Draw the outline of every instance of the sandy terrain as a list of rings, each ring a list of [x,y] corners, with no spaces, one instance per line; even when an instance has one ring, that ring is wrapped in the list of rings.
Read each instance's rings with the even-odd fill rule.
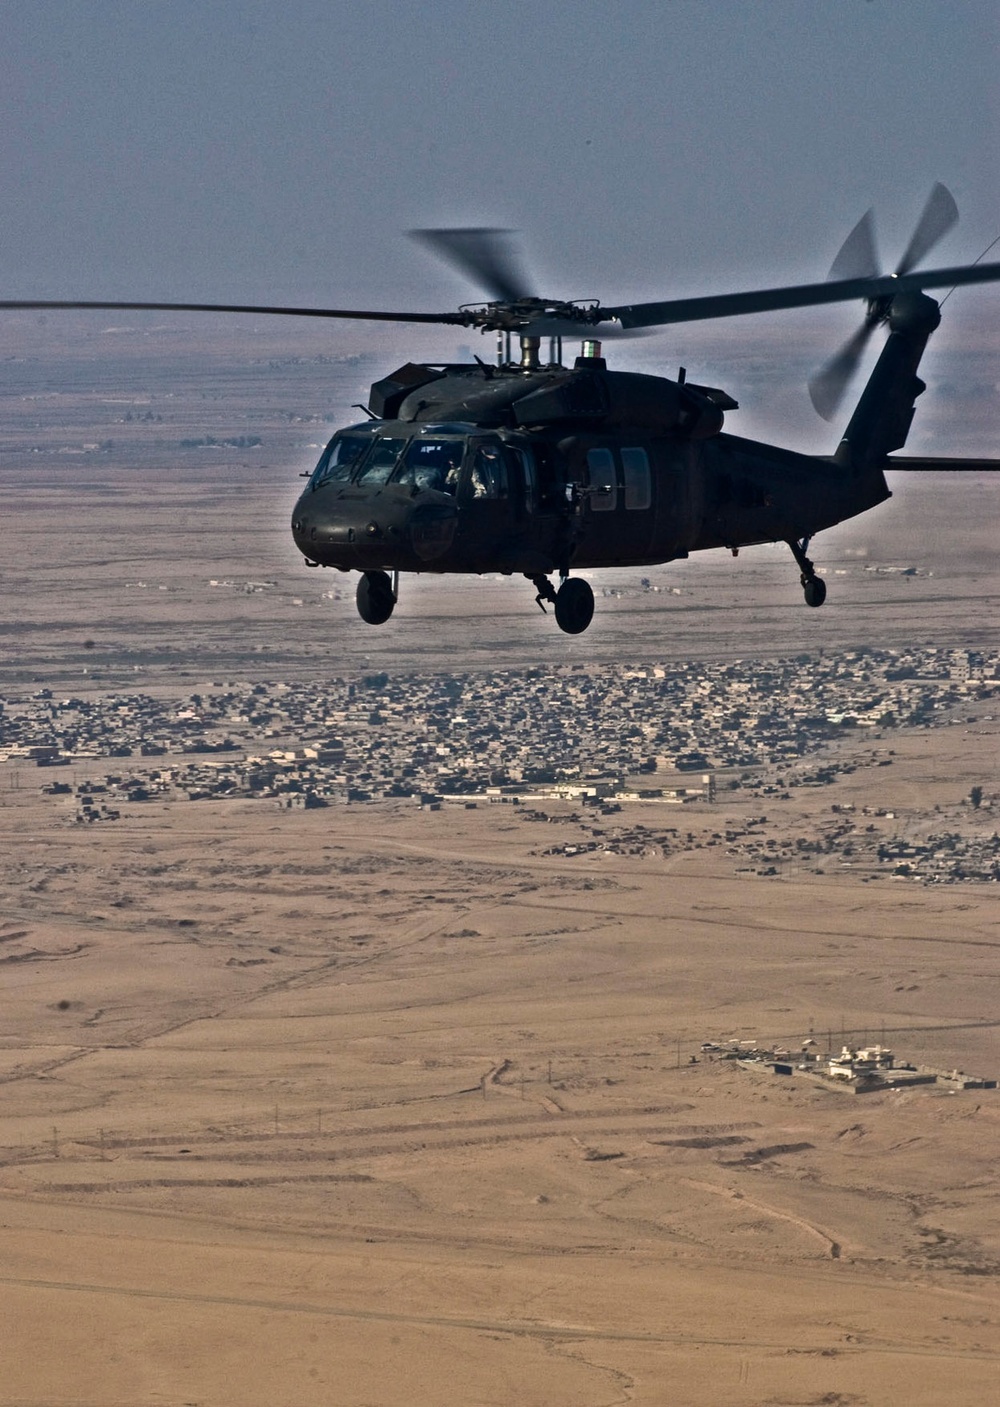
[[[996,988],[1000,907],[994,885],[867,884],[847,871],[754,877],[697,842],[760,804],[728,797],[684,808],[691,845],[671,857],[540,853],[583,834],[568,806],[552,803],[547,827],[504,805],[422,812],[404,801],[285,813],[262,801],[146,803],[99,827],[71,826],[66,801],[39,793],[33,769],[0,764],[0,1300],[4,1325],[0,1405],[196,1404],[594,1404],[984,1404],[995,1390],[1000,1352],[1000,1219],[996,1199],[1000,1095],[935,1087],[854,1096],[707,1057],[701,1043],[729,1038],[800,1044],[810,1033],[883,1038],[903,1056],[994,1077],[1000,1072]],[[657,570],[653,594],[622,572],[587,636],[570,641],[539,615],[523,582],[415,582],[389,626],[373,632],[357,621],[344,579],[301,569],[285,537],[292,447],[324,432],[257,421],[273,471],[227,449],[212,472],[149,445],[142,472],[83,452],[68,470],[58,444],[106,439],[84,382],[56,429],[5,426],[3,693],[136,687],[186,691],[215,676],[315,678],[362,668],[471,668],[562,660],[722,658],[879,642],[996,645],[1000,579],[993,545],[997,487],[973,482],[964,497],[923,479],[886,508],[907,531],[878,537],[872,521],[823,538],[832,599],[822,612],[806,612],[788,554],[765,550]],[[768,808],[774,836],[807,833],[832,803],[934,805],[997,786],[996,724],[982,707],[976,725],[900,734],[889,772],[865,770]],[[175,371],[176,437],[193,435],[204,387]],[[211,390],[262,405],[261,389],[214,368]],[[922,574],[904,579],[864,571],[876,552]],[[648,823],[650,807],[633,806],[620,819]]]

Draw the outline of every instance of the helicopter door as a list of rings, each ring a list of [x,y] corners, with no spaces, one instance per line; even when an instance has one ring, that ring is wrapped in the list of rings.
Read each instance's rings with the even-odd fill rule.
[[[517,524],[517,505],[511,482],[513,466],[509,464],[503,446],[496,440],[479,440],[472,443],[470,456],[461,477],[458,498],[461,509],[461,534],[467,548],[477,559],[492,563],[497,560],[515,532]],[[487,565],[486,570],[496,569]]]
[[[510,495],[513,501],[514,515],[518,521],[527,525],[540,514],[544,515],[552,510],[541,495],[536,459],[531,449],[525,446],[504,444],[503,451],[507,467]]]
[[[589,512],[593,517],[594,538],[600,542],[602,560],[623,564],[645,561],[653,533],[654,520],[652,511],[653,488],[649,456],[645,447],[640,446],[592,447],[587,454],[588,481],[592,491],[589,497]]]

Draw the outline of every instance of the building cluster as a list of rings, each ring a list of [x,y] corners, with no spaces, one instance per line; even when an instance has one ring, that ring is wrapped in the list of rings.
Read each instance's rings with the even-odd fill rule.
[[[836,820],[823,820],[807,834],[790,837],[726,832],[727,855],[740,858],[745,868],[764,875],[782,875],[808,870],[825,874],[827,867],[853,870],[862,880],[887,875],[933,884],[961,882],[966,880],[1000,882],[1000,835],[997,831],[993,805],[989,802],[978,818],[981,823],[966,829],[936,830],[937,817],[920,824],[920,834],[901,833],[897,828],[900,819],[892,809],[864,807],[855,820],[843,815],[854,807],[834,807],[841,815]],[[960,806],[968,818],[971,808],[965,800]]]
[[[736,872],[766,877],[781,877],[850,871],[864,883],[877,878],[910,879],[927,884],[948,884],[969,881],[1000,883],[1000,834],[974,822],[968,831],[931,832],[920,838],[899,835],[893,828],[899,819],[893,810],[865,807],[862,814],[877,817],[882,822],[821,821],[806,834],[788,835],[788,828],[768,824],[768,816],[752,816],[723,822],[723,829],[699,828],[695,831],[633,822],[618,824],[606,820],[622,810],[620,803],[601,804],[600,815],[574,815],[580,834],[572,841],[560,841],[533,849],[532,854],[570,858],[590,854],[608,854],[655,858],[697,850],[724,855]],[[564,818],[525,808],[521,819],[550,821]],[[995,827],[991,805],[980,813],[979,820]],[[967,801],[958,808],[969,814]]]
[[[115,771],[95,780],[93,762],[80,785],[54,779],[48,790],[74,793],[80,821],[105,819],[122,805],[151,799],[264,798],[294,808],[412,796],[432,806],[441,800],[560,797],[610,810],[624,798],[709,801],[725,789],[783,797],[791,786],[822,785],[858,764],[825,748],[854,729],[891,737],[891,729],[932,726],[955,718],[960,705],[993,697],[1000,691],[1000,658],[995,651],[855,650],[782,659],[625,667],[573,665],[454,674],[375,674],[326,684],[217,682],[179,699],[132,693],[82,698],[54,696],[50,689],[0,703],[0,760],[66,768],[100,758],[116,759]],[[881,845],[880,863],[921,868],[925,851],[840,814],[824,831],[795,843],[792,854],[803,856]],[[789,854],[752,835],[752,827],[738,836],[721,831],[716,841],[767,865]],[[956,835],[940,835],[927,853],[956,848]],[[979,870],[1000,862],[986,841]]]
[[[825,1052],[812,1036],[804,1041],[799,1050],[761,1046],[755,1041],[707,1041],[701,1046],[702,1059],[735,1061],[745,1068],[764,1066],[779,1075],[799,1075],[855,1093],[867,1092],[925,1084],[941,1085],[951,1090],[996,1089],[997,1079],[970,1075],[957,1069],[948,1069],[898,1060],[892,1050],[881,1044],[872,1045],[843,1043],[839,1052],[832,1046],[832,1035]]]

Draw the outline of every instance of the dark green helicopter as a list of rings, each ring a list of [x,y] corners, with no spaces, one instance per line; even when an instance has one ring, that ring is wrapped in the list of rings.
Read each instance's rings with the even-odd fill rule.
[[[614,307],[533,296],[504,231],[486,229],[414,230],[414,237],[480,283],[491,300],[442,314],[198,304],[3,302],[5,308],[86,308],[242,312],[453,325],[497,332],[496,364],[407,364],[371,387],[366,422],[340,430],[331,440],[293,510],[292,534],[308,565],[358,571],[357,610],[370,625],[388,621],[397,601],[400,572],[524,574],[541,608],[552,602],[557,625],[569,634],[585,631],[593,616],[594,594],[579,569],[662,564],[702,550],[784,541],[796,560],[807,605],[822,606],[827,590],[806,553],[812,536],[889,498],[884,470],[996,468],[997,461],[888,459],[905,444],[917,398],[925,388],[916,373],[928,339],[940,321],[939,304],[922,290],[1000,279],[1000,263],[912,271],[959,217],[950,192],[936,184],[895,273],[880,275],[869,211],[846,239],[825,283]],[[814,405],[827,419],[833,416],[874,328],[887,325],[889,338],[833,456],[813,457],[723,432],[724,413],[738,404],[723,390],[677,379],[609,370],[598,338],[667,324],[856,299],[867,300],[864,324],[809,385]],[[572,367],[561,363],[565,337],[583,339]]]

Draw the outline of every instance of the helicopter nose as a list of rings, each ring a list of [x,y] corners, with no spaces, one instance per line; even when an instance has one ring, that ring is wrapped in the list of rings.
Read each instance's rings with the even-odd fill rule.
[[[310,502],[296,505],[291,524],[294,541],[301,552],[308,558],[333,565],[353,565],[360,554],[368,556],[373,549],[384,554],[386,548],[400,543],[404,538],[399,511],[384,511],[381,505],[338,499],[323,500],[313,494]]]
[[[307,559],[326,565],[360,568],[395,566],[405,567],[414,556],[420,561],[429,561],[445,552],[454,536],[455,509],[449,505],[415,504],[409,494],[385,492],[374,497],[308,491],[299,499],[292,516],[292,534],[297,547]]]

